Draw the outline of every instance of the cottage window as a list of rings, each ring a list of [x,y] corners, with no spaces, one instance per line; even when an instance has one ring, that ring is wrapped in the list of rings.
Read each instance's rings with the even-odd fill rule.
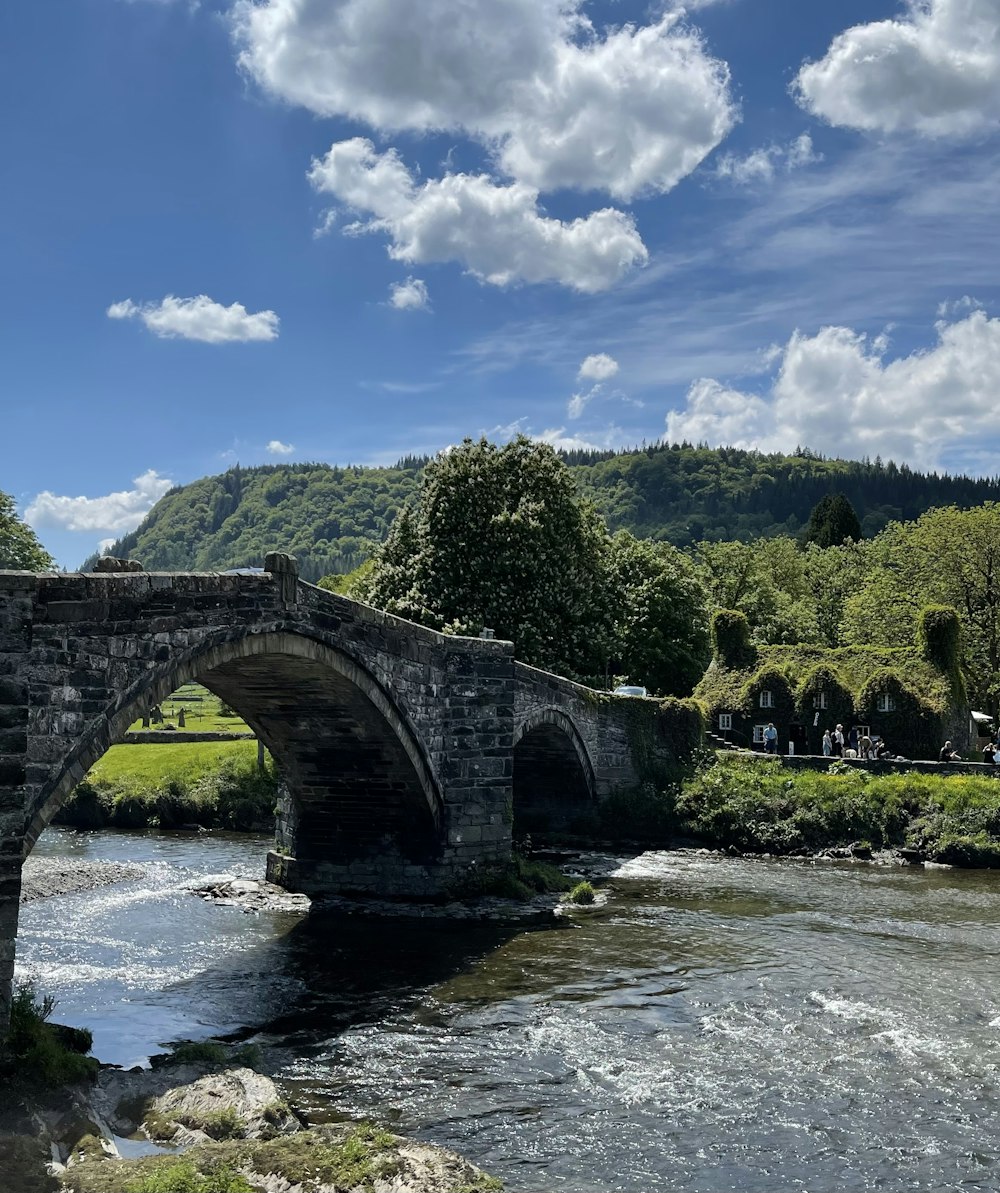
[[[890,712],[895,711],[896,705],[895,698],[889,692],[883,692],[878,694],[877,699],[877,710],[880,712]]]
[[[813,695],[813,708],[819,710],[826,710],[828,707],[828,693],[824,690],[820,690]]]
[[[760,708],[774,708],[774,703],[773,694],[771,690],[762,690],[760,693]]]
[[[753,742],[757,744],[762,744],[764,741],[764,733],[766,725],[762,724],[758,724],[753,727]]]
[[[719,713],[719,729],[722,731],[728,731],[732,729],[732,713]]]

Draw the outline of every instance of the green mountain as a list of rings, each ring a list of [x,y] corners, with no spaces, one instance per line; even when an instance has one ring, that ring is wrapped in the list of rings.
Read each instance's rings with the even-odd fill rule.
[[[613,529],[626,528],[641,537],[669,540],[682,547],[700,540],[748,539],[800,532],[816,502],[830,493],[843,492],[858,513],[865,536],[871,536],[891,520],[911,520],[933,506],[954,504],[965,507],[1000,498],[1000,481],[919,472],[891,463],[826,459],[804,450],[788,456],[683,444],[616,452],[576,452],[563,454],[581,490],[597,504]],[[281,550],[297,555],[304,579],[353,570],[383,537],[400,507],[416,492],[425,458],[406,458],[392,468],[334,467],[322,464],[293,464],[234,469],[169,491],[137,528],[116,543],[110,553],[140,560],[148,570],[219,570],[262,563],[266,551]]]

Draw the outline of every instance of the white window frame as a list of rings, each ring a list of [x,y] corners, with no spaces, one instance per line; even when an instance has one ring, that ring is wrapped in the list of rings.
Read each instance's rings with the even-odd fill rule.
[[[756,744],[764,744],[764,732],[767,727],[766,724],[756,724],[753,728],[753,742]]]
[[[853,727],[856,729],[859,741],[866,736],[871,738],[871,731],[870,726],[864,725],[858,725]]]
[[[815,693],[813,699],[813,707],[817,710],[827,710],[829,703],[827,690],[823,689]]]
[[[719,727],[720,731],[732,731],[732,713],[719,713]]]
[[[895,711],[896,705],[894,696],[888,692],[881,692],[877,694],[876,707],[878,712],[887,713]]]
[[[759,700],[759,707],[769,709],[774,708],[774,699],[772,690],[768,689],[760,691]]]

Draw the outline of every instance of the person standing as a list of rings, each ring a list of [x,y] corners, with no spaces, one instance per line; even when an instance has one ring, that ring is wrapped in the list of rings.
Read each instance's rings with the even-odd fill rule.
[[[844,751],[845,741],[842,724],[837,724],[833,736],[833,752],[836,757],[843,757]]]
[[[777,750],[777,742],[778,734],[773,722],[769,722],[763,733],[765,752],[769,754],[776,754]]]
[[[830,729],[824,731],[822,742],[822,751],[824,756],[827,757],[831,756],[833,749],[833,742]]]

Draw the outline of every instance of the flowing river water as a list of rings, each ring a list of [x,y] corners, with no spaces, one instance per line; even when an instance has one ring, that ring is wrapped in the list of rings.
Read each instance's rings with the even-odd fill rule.
[[[535,925],[345,915],[248,914],[199,900],[184,888],[208,874],[261,875],[265,845],[257,838],[85,833],[49,829],[35,855],[144,863],[143,878],[88,893],[38,901],[22,908],[18,971],[58,997],[57,1019],[92,1028],[101,1060],[139,1064],[165,1041],[251,1029],[291,1095],[313,1118],[365,1117],[456,1150],[503,1179],[514,1193],[639,1193],[751,1191],[998,1190],[1000,1180],[1000,876],[979,872],[748,860],[670,853],[588,860],[609,877],[605,905]]]

